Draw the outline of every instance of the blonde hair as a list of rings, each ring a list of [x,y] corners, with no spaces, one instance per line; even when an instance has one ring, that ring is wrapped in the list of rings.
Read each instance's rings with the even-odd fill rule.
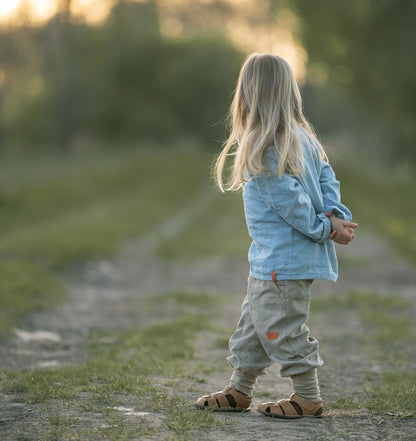
[[[242,67],[239,76],[234,98],[231,105],[229,117],[231,124],[230,134],[215,164],[215,175],[218,186],[222,192],[227,190],[234,191],[240,189],[247,180],[248,175],[257,176],[264,171],[262,159],[265,148],[273,145],[278,148],[278,162],[277,173],[279,177],[284,173],[292,175],[299,175],[304,173],[305,169],[303,150],[298,128],[302,127],[316,142],[318,153],[327,161],[327,157],[312,128],[302,113],[302,102],[299,89],[292,70],[285,60],[275,55],[254,53],[247,58]],[[223,173],[226,161],[229,156],[234,156],[231,173],[224,186]]]

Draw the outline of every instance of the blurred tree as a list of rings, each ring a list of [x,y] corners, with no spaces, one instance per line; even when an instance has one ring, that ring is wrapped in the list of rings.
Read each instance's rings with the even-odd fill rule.
[[[242,56],[225,37],[213,32],[198,33],[191,36],[177,38],[161,36],[156,1],[139,2],[117,1],[104,25],[90,26],[76,21],[70,14],[70,0],[62,0],[57,15],[42,27],[29,27],[0,31],[0,60],[5,66],[6,81],[3,87],[0,121],[9,142],[30,145],[43,144],[56,145],[64,153],[78,137],[114,139],[137,137],[164,139],[180,136],[192,136],[207,141],[224,137],[224,128],[221,121],[227,110]]]
[[[74,37],[73,32],[73,27],[71,21],[71,6],[72,0],[58,0],[58,7],[56,16],[49,25],[49,29],[53,37],[44,43],[50,43],[51,56],[49,60],[53,66],[50,66],[53,73],[53,78],[48,78],[52,87],[53,93],[49,95],[50,101],[50,110],[54,116],[55,122],[54,126],[58,145],[64,152],[68,150],[73,137],[76,132],[79,125],[78,117],[79,113],[79,109],[77,109],[77,85],[76,72],[78,59],[75,55],[73,41]]]
[[[106,48],[101,63],[102,73],[97,72],[97,76],[102,78],[102,88],[95,114],[91,116],[94,126],[107,136],[133,136],[139,134],[160,138],[170,137],[174,135],[189,134],[207,140],[223,136],[223,125],[216,125],[225,114],[231,93],[242,56],[225,38],[215,34],[205,33],[177,39],[162,37],[159,31],[157,8],[153,2],[141,4],[126,3],[122,2],[113,10],[106,26],[102,29]]]
[[[157,74],[161,67],[163,47],[158,27],[157,11],[153,2],[137,4],[121,1],[114,7],[105,25],[99,31],[100,37],[96,48],[100,54],[99,59],[96,55],[94,64],[89,63],[95,78],[93,86],[96,90],[95,104],[88,116],[91,125],[91,129],[111,138],[136,136],[142,134],[154,133],[157,129],[159,120],[159,126],[162,130],[170,116],[165,114],[163,99],[158,92],[157,83]]]
[[[168,41],[163,68],[160,74],[160,79],[163,93],[171,110],[181,117],[181,125],[183,129],[195,135],[199,134],[206,140],[218,139],[225,140],[224,120],[231,101],[231,96],[235,86],[238,73],[243,57],[224,36],[209,32],[189,37]]]
[[[330,0],[316,0],[312,2],[296,0],[289,2],[301,19],[300,37],[309,57],[308,80],[313,83],[333,87],[351,96],[359,105],[364,106],[374,114],[380,116],[396,127],[400,134],[400,145],[394,146],[399,160],[416,162],[416,151],[413,147],[416,137],[416,96],[411,92],[416,74],[416,2],[409,0],[351,0],[347,2],[334,2]]]

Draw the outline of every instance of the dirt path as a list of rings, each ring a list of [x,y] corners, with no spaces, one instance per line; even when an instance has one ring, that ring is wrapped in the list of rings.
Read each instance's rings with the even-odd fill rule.
[[[26,319],[7,342],[0,342],[0,370],[59,366],[63,364],[78,364],[85,358],[86,337],[94,331],[144,325],[158,318],[149,316],[139,308],[132,308],[132,302],[155,293],[185,290],[228,293],[227,301],[218,319],[218,323],[231,327],[235,325],[246,286],[247,266],[245,259],[238,261],[217,257],[196,261],[190,264],[162,261],[153,254],[159,237],[175,234],[187,225],[186,220],[201,208],[195,205],[191,210],[187,209],[160,225],[155,233],[145,239],[126,245],[115,260],[91,263],[66,275],[70,298],[66,304],[51,311],[38,312]],[[349,413],[334,413],[319,421],[301,420],[294,422],[268,420],[254,412],[233,417],[233,424],[211,429],[198,435],[198,439],[206,440],[247,441],[271,439],[294,440],[416,440],[416,419],[405,420],[387,416],[374,416],[369,412],[357,410]],[[394,292],[416,300],[416,275],[413,267],[397,257],[387,245],[371,235],[362,234],[350,247],[339,247],[341,267],[339,283],[316,282],[313,287],[313,296],[324,297],[334,293],[341,295],[357,289],[363,291]],[[353,341],[348,349],[336,347],[322,348],[329,363],[324,369],[323,393],[331,400],[336,399],[342,389],[360,381],[361,375],[377,367],[374,361],[366,358],[365,354],[354,352]],[[22,424],[22,420],[39,419],[38,409],[4,397],[0,401],[0,440],[15,439],[2,436],[2,427]],[[338,317],[328,318],[327,323],[315,323],[314,334],[318,337],[323,334],[346,336],[355,325],[346,315],[344,322]],[[280,379],[277,368],[272,368],[267,376],[259,380],[258,390],[276,390],[280,398],[290,392],[290,386],[287,380]],[[228,379],[228,373],[221,368],[218,375],[208,379],[206,384],[195,386],[203,393],[219,390]],[[196,356],[201,360],[210,355],[201,345]],[[194,391],[187,398],[193,401],[196,397]],[[218,419],[231,418],[226,415],[218,415]],[[254,407],[263,400],[255,398]],[[218,349],[216,355],[227,355]]]

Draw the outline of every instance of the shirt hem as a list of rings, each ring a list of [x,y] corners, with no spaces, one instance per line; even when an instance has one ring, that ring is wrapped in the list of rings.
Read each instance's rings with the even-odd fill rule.
[[[284,273],[280,273],[276,270],[276,280],[306,280],[310,279],[317,280],[327,280],[331,281],[336,282],[338,278],[338,274],[325,274],[313,272],[314,273],[289,273],[291,274]],[[272,271],[269,273],[258,272],[250,270],[250,276],[256,279],[261,280],[265,280],[269,281],[273,280]]]

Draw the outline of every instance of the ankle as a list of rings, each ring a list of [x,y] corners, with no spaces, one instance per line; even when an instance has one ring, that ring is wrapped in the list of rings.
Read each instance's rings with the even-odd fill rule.
[[[240,394],[241,394],[247,397],[252,397],[252,394],[248,394],[243,392],[239,390],[234,387],[234,388],[236,391],[237,392]]]
[[[235,369],[231,377],[230,382],[236,390],[246,396],[251,397],[253,392],[256,381],[256,376],[250,372],[244,371],[240,369]]]
[[[301,397],[306,400],[319,400],[321,399],[319,386],[318,381],[317,373],[316,369],[312,369],[312,370],[299,374],[291,376],[294,391]]]
[[[316,396],[312,396],[312,395],[305,396],[301,394],[296,391],[294,391],[295,394],[301,398],[306,401],[314,402],[318,402],[318,401],[322,402],[322,399],[320,395]]]
[[[252,394],[253,388],[245,388],[244,386],[232,383],[231,381],[230,383],[236,391],[237,392],[240,394],[241,394],[246,397],[252,398]]]

